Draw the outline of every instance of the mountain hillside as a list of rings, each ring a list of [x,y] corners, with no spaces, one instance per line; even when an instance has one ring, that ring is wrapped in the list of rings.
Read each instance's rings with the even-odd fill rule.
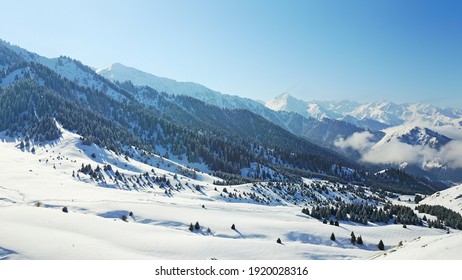
[[[109,80],[122,84],[128,81],[133,84],[132,90],[136,91],[136,87],[149,87],[160,93],[164,92],[173,95],[178,96],[185,95],[202,101],[205,103],[227,109],[241,109],[250,111],[283,128],[294,134],[305,138],[312,142],[329,149],[336,149],[334,142],[340,137],[350,137],[353,133],[365,131],[351,123],[341,121],[319,120],[316,118],[306,116],[303,110],[303,106],[299,106],[299,100],[295,99],[289,95],[283,95],[289,98],[286,102],[301,107],[290,112],[285,112],[288,110],[273,110],[268,108],[259,102],[249,99],[220,93],[209,89],[199,84],[184,82],[178,82],[174,80],[160,77],[117,63],[109,67],[96,71]],[[146,88],[137,93],[139,102],[156,106],[153,102],[152,93],[151,95]],[[375,133],[377,138],[382,133]]]
[[[0,207],[0,259],[256,259],[367,259],[379,252],[376,243],[383,238],[387,250],[400,241],[410,241],[421,236],[445,237],[447,233],[441,229],[411,224],[405,229],[399,224],[370,221],[367,225],[347,219],[359,219],[361,211],[358,207],[367,205],[375,214],[389,212],[392,217],[403,219],[396,210],[411,209],[398,206],[384,210],[378,210],[384,205],[397,202],[395,194],[380,194],[360,186],[305,178],[301,184],[285,183],[278,184],[262,182],[237,185],[214,185],[220,179],[157,155],[136,153],[129,158],[98,146],[84,144],[82,137],[56,124],[62,135],[58,140],[41,143],[31,141],[22,146],[19,141],[1,134],[0,150],[3,157],[1,162]],[[331,225],[318,218],[316,213],[324,213],[324,206],[338,207],[339,200],[346,210],[338,209],[339,226]],[[351,244],[351,232],[363,238],[362,244]],[[336,240],[329,239],[334,232]],[[280,237],[282,245],[275,242]],[[388,219],[388,213],[381,218]],[[378,219],[373,214],[369,218]]]
[[[440,108],[436,106],[416,103],[410,104],[397,104],[385,100],[361,104],[347,100],[341,101],[306,101],[294,98],[290,94],[286,93],[273,98],[265,104],[267,107],[275,110],[282,111],[296,112],[305,116],[309,116],[317,118],[322,118],[326,117],[334,119],[341,119],[357,125],[374,121],[376,127],[382,126],[382,129],[391,126],[397,126],[406,123],[425,123],[431,126],[446,126],[444,125],[458,126],[458,122],[462,121],[462,110],[451,108]]]
[[[380,168],[396,167],[402,168],[418,176],[423,176],[447,182],[462,182],[461,171],[462,166],[457,159],[462,156],[459,152],[462,144],[462,129],[461,125],[462,111],[450,108],[439,108],[435,106],[415,103],[411,104],[398,104],[388,101],[381,101],[362,104],[346,100],[342,101],[305,101],[297,99],[286,93],[276,97],[266,103],[266,106],[279,111],[296,112],[307,117],[313,117],[322,120],[341,121],[349,123],[354,127],[362,128],[364,130],[351,129],[352,133],[338,133],[336,139],[324,142],[336,147],[336,151],[349,157],[358,158],[359,162],[376,165]],[[298,123],[299,128],[304,127]],[[336,133],[336,129],[330,132]]]
[[[392,250],[400,241],[407,242],[425,237],[441,239],[449,233],[458,234],[462,228],[462,216],[441,205],[435,207],[418,203],[422,196],[430,197],[448,186],[425,177],[412,175],[402,168],[380,169],[357,162],[353,156],[347,157],[316,143],[330,142],[341,143],[340,134],[344,146],[360,143],[349,138],[366,134],[368,140],[379,141],[383,132],[369,131],[338,120],[309,118],[293,112],[275,112],[255,102],[261,111],[242,108],[223,108],[186,95],[165,93],[144,85],[136,85],[129,81],[113,82],[95,73],[90,67],[70,58],[47,59],[6,43],[0,42],[0,163],[0,259],[367,259],[378,255],[383,250]],[[432,138],[439,135],[424,129],[411,130],[431,138],[417,138],[436,145]],[[270,115],[282,122],[282,126],[267,119]],[[315,136],[317,142],[308,141],[306,135]],[[458,244],[457,240],[451,239],[444,244]],[[452,141],[440,147],[442,152]],[[383,248],[377,245],[380,239],[384,242]]]
[[[452,187],[442,191],[437,192],[421,201],[420,204],[431,205],[440,205],[457,212],[462,215],[462,185],[458,185],[453,187]]]

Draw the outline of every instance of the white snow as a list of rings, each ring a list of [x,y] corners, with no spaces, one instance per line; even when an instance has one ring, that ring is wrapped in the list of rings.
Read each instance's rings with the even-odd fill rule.
[[[461,260],[461,255],[460,251],[462,248],[462,232],[456,233],[437,236],[428,236],[418,237],[408,242],[403,242],[402,246],[397,246],[373,256],[372,259],[403,260]]]
[[[434,205],[440,205],[457,212],[462,215],[462,185],[459,185],[440,191],[432,195],[427,197],[419,203],[421,204]]]
[[[5,138],[0,144],[0,218],[0,258],[9,259],[239,259],[347,259],[370,258],[378,252],[376,245],[379,239],[383,239],[388,249],[402,241],[410,241],[421,236],[442,236],[446,231],[424,227],[410,226],[405,230],[399,225],[360,225],[353,223],[341,223],[340,227],[326,225],[301,213],[301,207],[287,203],[264,205],[246,199],[238,200],[222,196],[224,187],[230,192],[244,193],[252,190],[252,184],[237,186],[213,186],[211,182],[219,179],[199,172],[196,180],[178,174],[175,181],[173,172],[144,164],[133,159],[127,160],[99,147],[81,145],[78,135],[63,130],[63,137],[59,141],[42,146],[35,145],[35,153],[31,153],[29,147],[22,151],[18,148],[17,141]],[[108,163],[127,176],[154,171],[157,176],[165,175],[172,182],[180,183],[184,187],[177,189],[173,188],[170,196],[158,184],[153,187],[125,188],[111,180],[107,172],[104,176],[106,183],[97,183],[84,174],[72,178],[72,171],[79,169],[82,163],[101,166]],[[352,245],[349,240],[351,230],[357,235],[362,235],[365,245]],[[188,230],[189,223],[200,222],[201,230],[193,232]],[[333,242],[329,238],[333,231],[338,240]],[[64,206],[68,207],[69,213],[61,212]],[[281,238],[283,245],[276,243],[276,238]],[[128,216],[127,222],[122,221],[123,214]],[[232,224],[236,224],[236,231],[230,228]],[[264,190],[265,195],[276,195]],[[96,154],[96,158],[91,157],[92,152]],[[198,191],[193,185],[200,186]],[[128,215],[131,210],[134,217]]]

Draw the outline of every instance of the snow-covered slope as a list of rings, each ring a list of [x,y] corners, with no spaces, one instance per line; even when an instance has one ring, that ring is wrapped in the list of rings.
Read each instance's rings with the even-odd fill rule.
[[[135,85],[141,85],[148,86],[160,92],[165,92],[170,94],[185,95],[195,97],[199,99],[206,98],[216,99],[221,93],[209,89],[199,84],[191,82],[179,82],[171,79],[160,77],[129,67],[123,65],[119,63],[115,63],[107,68],[100,69],[95,72],[110,80],[123,82],[126,81],[130,81]]]
[[[416,126],[415,127],[411,126],[402,125],[391,128],[385,129],[386,135],[376,144],[376,148],[381,145],[385,145],[390,142],[396,141],[413,146],[424,146],[433,149],[439,150],[443,146],[450,142],[452,139],[429,129]]]
[[[457,212],[462,215],[462,185],[459,185],[440,191],[432,195],[427,197],[419,203],[421,204],[434,205],[440,205]]]
[[[347,114],[356,118],[361,119],[367,118],[371,119],[387,124],[394,126],[402,124],[402,120],[399,117],[403,115],[404,111],[402,107],[398,105],[388,101],[378,101],[380,102],[362,104],[358,107],[352,111]]]
[[[419,237],[411,241],[402,243],[402,245],[394,247],[384,252],[382,252],[372,257],[372,259],[399,260],[461,260],[460,252],[462,245],[462,234],[461,232],[439,236],[427,236]]]
[[[98,90],[118,100],[124,100],[127,98],[113,84],[108,82],[100,76],[95,73],[94,70],[78,61],[64,56],[56,58],[47,58],[10,44],[4,41],[0,40],[1,47],[6,49],[15,54],[24,61],[29,62],[33,62],[41,64],[49,68],[68,80],[72,81],[81,86],[90,88],[94,90]]]
[[[440,108],[432,105],[420,104],[398,104],[388,101],[381,101],[361,104],[349,101],[305,101],[297,99],[286,93],[274,98],[266,103],[267,107],[275,110],[293,112],[318,119],[327,118],[347,122],[355,126],[370,131],[353,131],[348,134],[339,134],[334,141],[334,145],[339,152],[346,154],[353,150],[357,152],[361,161],[376,164],[384,164],[397,167],[408,167],[407,171],[419,176],[427,176],[437,180],[461,182],[459,156],[460,147],[462,143],[462,110],[447,108]],[[371,132],[379,134],[372,135]]]
[[[179,82],[175,80],[156,76],[139,70],[137,69],[125,66],[119,63],[116,63],[106,68],[97,70],[96,73],[112,81],[118,81],[120,82],[131,81],[134,85],[151,87],[159,92],[163,92],[175,95],[186,95],[200,100],[208,104],[211,104],[219,107],[231,109],[247,109],[251,110],[256,108],[263,107],[261,104],[253,100],[230,95],[222,94],[197,83],[189,82]]]
[[[341,115],[331,110],[326,109],[321,105],[315,102],[306,102],[302,100],[296,98],[292,96],[288,93],[284,93],[267,102],[265,106],[273,110],[278,111],[294,112],[307,117],[312,117],[318,119],[328,118],[333,119],[337,119],[341,117]]]
[[[216,186],[211,183],[218,179],[200,171],[193,177],[190,172],[180,172],[187,167],[154,155],[135,154],[134,158],[127,158],[95,146],[86,146],[81,144],[80,136],[64,130],[62,138],[55,142],[42,145],[32,143],[21,150],[16,140],[3,137],[1,142],[0,181],[0,259],[248,259],[347,259],[368,258],[377,253],[376,243],[383,238],[387,249],[400,241],[411,240],[421,236],[442,236],[446,231],[419,226],[383,225],[370,224],[366,226],[350,222],[342,223],[340,227],[328,225],[301,213],[302,205],[294,204],[288,193],[282,194],[278,189],[262,185]],[[340,196],[346,201],[353,198],[354,194],[326,191],[336,186],[332,184],[326,189],[316,191],[316,200]],[[101,168],[101,179],[76,171],[90,164],[95,169],[98,164]],[[364,245],[352,245],[349,240],[351,231],[363,237]],[[330,183],[312,179],[305,179],[305,184],[312,185]],[[199,222],[199,229],[190,231],[189,225]],[[328,239],[332,232],[336,233],[336,242]],[[282,244],[276,244],[276,238],[281,238]],[[138,157],[149,164],[137,161]],[[230,229],[233,223],[237,229]],[[63,207],[67,208],[67,213],[63,212]]]
[[[398,104],[385,100],[367,103],[358,103],[346,100],[340,101],[306,101],[295,98],[286,93],[274,98],[267,102],[266,106],[274,110],[282,110],[292,112],[296,112],[300,114],[318,118],[328,117],[334,119],[343,119],[354,124],[360,125],[362,122],[366,122],[374,121],[387,126],[397,126],[405,123],[424,124],[428,126],[449,126],[459,127],[462,120],[462,110],[451,108],[441,108],[432,105],[416,103],[402,104]]]

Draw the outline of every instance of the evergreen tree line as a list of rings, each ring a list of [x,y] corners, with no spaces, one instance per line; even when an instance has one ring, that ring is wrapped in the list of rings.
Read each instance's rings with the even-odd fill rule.
[[[353,163],[332,152],[326,150],[288,132],[257,115],[245,110],[228,110],[209,105],[193,98],[181,96],[174,97],[159,93],[151,89],[148,93],[159,100],[162,107],[155,107],[142,104],[136,100],[136,93],[120,88],[101,77],[98,78],[120,93],[122,101],[112,98],[95,88],[83,87],[58,75],[48,68],[36,63],[21,62],[6,69],[4,73],[26,68],[28,72],[24,81],[19,81],[1,91],[0,108],[4,109],[0,114],[0,129],[35,137],[39,140],[51,140],[60,136],[55,125],[50,125],[55,118],[63,127],[82,135],[85,144],[96,144],[122,154],[125,146],[134,146],[152,153],[157,145],[168,149],[166,155],[172,154],[181,157],[186,156],[190,162],[205,162],[211,170],[239,176],[242,168],[249,167],[253,161],[279,172],[288,178],[297,171],[323,174],[334,177],[343,176],[337,172],[343,166],[356,167]],[[347,180],[360,179],[365,172],[360,171],[349,175]],[[38,131],[43,131],[42,135],[38,135]],[[334,164],[340,168],[333,169]],[[33,128],[38,123],[39,128]]]
[[[445,226],[451,227],[457,229],[462,230],[462,216],[458,213],[443,206],[437,205],[431,206],[433,205],[418,205],[415,209],[420,213],[424,213],[432,215],[437,217],[438,221],[428,221],[429,225],[434,227],[443,228],[440,222],[443,222]]]
[[[194,132],[186,128],[168,121],[169,116],[164,118],[158,118],[165,115],[154,108],[148,107],[127,98],[125,103],[118,102],[97,91],[81,87],[70,81],[59,77],[52,71],[38,64],[22,62],[15,68],[29,67],[36,77],[40,77],[45,87],[53,91],[48,90],[32,85],[32,81],[20,83],[4,91],[22,92],[47,92],[46,98],[55,98],[54,102],[47,102],[48,105],[40,103],[37,98],[23,102],[9,100],[5,103],[16,103],[22,106],[21,110],[14,110],[3,124],[14,123],[13,119],[30,108],[35,108],[36,113],[43,116],[45,113],[60,120],[66,128],[76,131],[83,136],[86,144],[94,143],[120,152],[121,141],[111,141],[115,138],[126,140],[120,137],[112,137],[109,141],[104,135],[118,133],[126,127],[134,134],[139,136],[145,145],[151,146],[158,144],[169,147],[172,154],[179,155],[187,154],[189,160],[193,161],[201,159],[208,163],[211,169],[233,174],[239,174],[241,168],[250,166],[250,162],[266,162],[266,151],[258,159],[252,147],[261,147],[260,143],[241,137],[230,137],[230,132],[223,130],[207,130]],[[272,153],[288,162],[287,164],[298,165],[318,170],[328,170],[331,164],[322,157],[307,154],[297,163],[294,155],[281,149],[279,155],[273,151]],[[106,130],[107,126],[95,124],[104,120],[112,120],[121,125],[122,128]],[[238,119],[244,112],[229,111],[223,111],[230,114],[228,119]],[[86,117],[85,110],[92,111],[100,116],[89,121]],[[67,116],[73,112],[78,112],[82,122],[86,122],[85,125],[79,125],[76,116]],[[25,126],[18,121],[16,129],[8,127],[6,128],[16,131]],[[55,104],[58,97],[64,97],[64,100],[58,100],[60,104]],[[58,96],[50,94],[54,91],[59,92]],[[78,110],[74,110],[79,104],[83,107]],[[298,143],[298,147],[304,147],[303,143]],[[220,127],[226,122],[219,121]],[[53,112],[52,108],[62,109]],[[131,139],[130,144],[138,141]],[[181,115],[176,113],[169,113],[176,116]],[[189,113],[187,120],[192,120]],[[127,141],[123,141],[125,145],[130,143]],[[25,114],[29,117],[30,122],[31,114]],[[138,147],[143,146],[137,142]],[[215,115],[220,115],[218,110]],[[208,128],[205,124],[202,128]]]
[[[367,225],[370,222],[374,222],[389,223],[391,219],[394,224],[401,224],[422,225],[421,219],[415,214],[411,208],[405,206],[386,204],[383,208],[363,203],[340,203],[334,207],[335,206],[316,206],[310,212],[308,208],[303,208],[302,213],[309,215],[314,218],[322,220],[331,220],[334,218],[338,221],[351,221]]]

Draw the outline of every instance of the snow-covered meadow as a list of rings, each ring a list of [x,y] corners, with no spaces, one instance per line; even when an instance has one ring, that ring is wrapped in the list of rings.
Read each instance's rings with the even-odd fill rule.
[[[350,222],[341,222],[339,227],[326,224],[301,213],[302,205],[287,203],[275,193],[267,193],[282,202],[266,204],[247,199],[229,198],[225,193],[232,192],[241,194],[252,192],[252,184],[236,186],[215,186],[212,182],[220,179],[198,171],[194,180],[176,172],[188,168],[166,159],[152,155],[149,159],[143,158],[148,164],[93,146],[82,146],[79,135],[63,130],[63,137],[58,141],[42,146],[27,146],[22,149],[17,141],[3,137],[0,146],[0,259],[362,259],[383,257],[383,253],[377,249],[377,244],[381,239],[392,257],[409,259],[430,258],[449,258],[462,259],[462,253],[450,244],[460,247],[462,239],[458,231],[449,235],[443,230],[419,226],[383,225],[370,224],[366,226]],[[93,168],[110,164],[113,171],[103,172],[103,182],[96,182],[87,175],[76,171],[83,165],[91,164]],[[147,180],[139,175],[147,173],[151,176],[164,177],[172,183],[170,190],[155,184],[149,185]],[[364,246],[350,243],[351,231],[363,238]],[[113,178],[116,171],[128,177],[123,184]],[[439,245],[422,247],[420,243],[438,241]],[[426,249],[438,250],[439,254],[423,253]],[[191,231],[189,225],[199,223],[199,229]],[[336,241],[329,240],[332,233],[336,235]],[[138,176],[142,183],[132,184]],[[63,207],[67,207],[68,213],[63,212]],[[280,237],[282,244],[275,242]],[[402,240],[403,246],[396,248]]]

